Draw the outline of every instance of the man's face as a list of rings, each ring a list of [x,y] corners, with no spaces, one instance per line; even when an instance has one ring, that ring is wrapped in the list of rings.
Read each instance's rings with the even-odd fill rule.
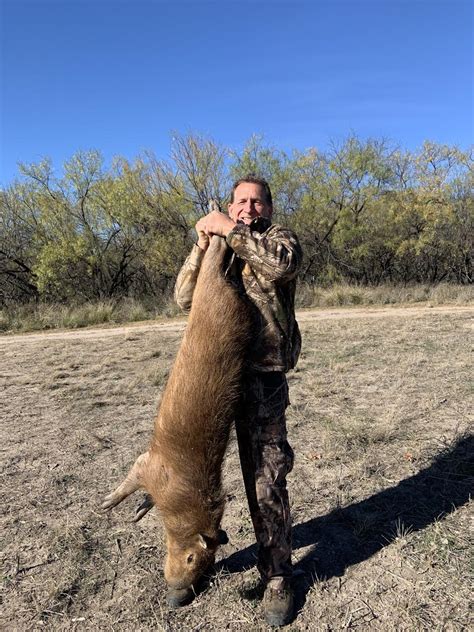
[[[243,182],[237,186],[234,192],[233,202],[228,205],[228,211],[230,218],[236,222],[239,220],[248,225],[255,218],[260,217],[271,218],[273,210],[272,206],[267,202],[266,197],[265,190],[260,184]]]

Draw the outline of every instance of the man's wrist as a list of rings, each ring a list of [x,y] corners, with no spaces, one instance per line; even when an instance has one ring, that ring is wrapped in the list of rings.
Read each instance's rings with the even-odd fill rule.
[[[236,222],[229,217],[228,216],[224,216],[226,219],[225,223],[222,229],[222,236],[227,239],[227,235],[233,230],[236,225]]]

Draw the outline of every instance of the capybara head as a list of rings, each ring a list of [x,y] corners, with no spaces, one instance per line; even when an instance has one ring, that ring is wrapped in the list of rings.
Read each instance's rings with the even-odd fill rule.
[[[215,558],[215,554],[219,544],[225,544],[228,540],[225,532],[219,529],[215,537],[210,537],[203,534],[197,534],[184,544],[176,542],[168,535],[168,542],[167,553],[164,572],[166,581],[170,587],[177,590],[184,589],[196,584],[202,575],[214,564]]]

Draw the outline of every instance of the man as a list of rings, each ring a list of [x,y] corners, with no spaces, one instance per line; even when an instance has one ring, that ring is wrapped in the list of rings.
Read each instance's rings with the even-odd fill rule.
[[[228,274],[242,284],[248,297],[255,306],[256,327],[254,344],[248,355],[241,398],[236,419],[236,430],[243,477],[252,520],[259,548],[258,568],[265,582],[264,609],[267,622],[274,626],[284,625],[291,620],[293,612],[290,511],[285,477],[293,467],[293,452],[287,440],[285,410],[289,402],[286,372],[295,366],[300,351],[301,339],[294,312],[296,276],[302,260],[302,252],[296,235],[290,230],[271,223],[273,208],[270,188],[265,180],[249,175],[234,184],[227,216],[215,209],[196,223],[198,240],[178,275],[175,291],[176,300],[182,309],[190,309],[194,289],[202,260],[212,234],[224,237],[233,252]]]

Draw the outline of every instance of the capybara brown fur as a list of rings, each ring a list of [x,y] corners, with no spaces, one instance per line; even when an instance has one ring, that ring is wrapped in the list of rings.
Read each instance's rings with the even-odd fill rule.
[[[224,505],[221,476],[222,466],[239,391],[245,353],[251,337],[252,315],[251,307],[238,290],[225,276],[224,271],[231,252],[223,238],[213,236],[202,263],[194,293],[188,324],[164,392],[154,427],[154,432],[149,450],[139,456],[123,483],[104,499],[103,508],[110,509],[136,490],[143,489],[149,495],[137,512],[138,520],[155,504],[162,516],[167,538],[167,555],[165,563],[165,579],[172,589],[182,589],[192,586],[214,561],[217,548],[222,541],[220,526]]]

